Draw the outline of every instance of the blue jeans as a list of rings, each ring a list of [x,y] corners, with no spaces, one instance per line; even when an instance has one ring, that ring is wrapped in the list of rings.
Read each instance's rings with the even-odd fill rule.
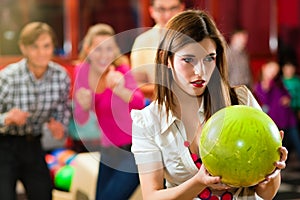
[[[101,155],[97,185],[96,194],[96,200],[108,200],[106,199],[115,200],[125,200],[129,199],[132,194],[135,190],[139,184],[139,179],[137,170],[133,155],[131,152],[118,148],[104,148],[100,150]]]

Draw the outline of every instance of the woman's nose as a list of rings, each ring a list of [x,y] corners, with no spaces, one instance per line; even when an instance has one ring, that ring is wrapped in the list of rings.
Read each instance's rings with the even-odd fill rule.
[[[204,65],[202,61],[201,61],[197,62],[197,63],[194,67],[194,71],[195,75],[202,75],[203,72],[204,74]]]

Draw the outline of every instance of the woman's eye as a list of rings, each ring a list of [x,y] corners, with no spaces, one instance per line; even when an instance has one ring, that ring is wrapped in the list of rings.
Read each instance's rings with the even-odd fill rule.
[[[189,63],[193,62],[193,58],[183,58],[183,61],[187,62],[185,63]]]
[[[205,62],[210,62],[215,61],[216,57],[214,56],[208,55],[210,56],[206,56],[203,60]]]

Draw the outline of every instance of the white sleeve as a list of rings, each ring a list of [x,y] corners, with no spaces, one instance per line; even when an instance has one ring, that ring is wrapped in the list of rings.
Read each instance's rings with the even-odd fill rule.
[[[240,105],[245,105],[250,106],[256,108],[260,110],[262,110],[259,104],[251,92],[247,87],[243,85],[235,88],[235,91],[237,95],[238,99]]]
[[[145,113],[145,109],[141,110],[132,110],[131,112],[131,116],[133,121],[132,128],[132,149],[131,149],[135,157],[136,163],[137,165],[142,164],[148,164],[156,162],[162,162],[162,155],[160,150],[158,146],[155,141],[155,136],[157,135],[155,129],[155,125],[157,126],[153,121],[150,114],[150,116]]]

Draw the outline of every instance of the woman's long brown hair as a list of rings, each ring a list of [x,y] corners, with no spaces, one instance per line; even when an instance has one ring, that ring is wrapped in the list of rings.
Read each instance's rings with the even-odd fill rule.
[[[231,104],[231,99],[236,99],[236,95],[230,87],[228,81],[225,41],[224,37],[223,37],[212,19],[206,12],[198,10],[189,10],[178,14],[170,20],[166,27],[164,38],[160,44],[156,57],[155,78],[155,91],[156,95],[155,99],[160,106],[164,105],[167,113],[175,111],[175,102],[174,100],[175,96],[171,90],[171,86],[173,79],[171,69],[167,67],[168,61],[173,59],[174,53],[187,44],[201,41],[205,38],[210,38],[216,45],[216,66],[205,91],[203,95],[204,101],[205,118],[208,119],[213,114],[220,109]]]

